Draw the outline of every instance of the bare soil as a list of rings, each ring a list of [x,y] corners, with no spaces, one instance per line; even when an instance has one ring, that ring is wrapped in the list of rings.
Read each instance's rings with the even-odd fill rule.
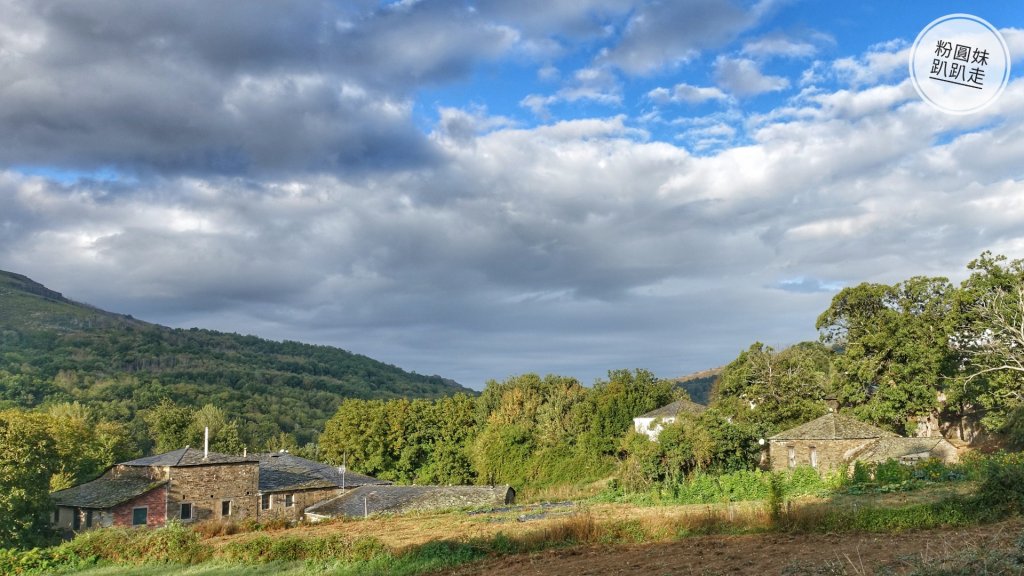
[[[464,566],[442,573],[448,576],[466,576],[484,574],[491,576],[569,575],[604,576],[639,575],[650,576],[673,575],[707,575],[809,573],[794,569],[818,569],[824,574],[873,574],[882,567],[896,574],[905,573],[921,560],[930,561],[948,557],[970,547],[1010,549],[1024,528],[1024,520],[1015,519],[997,524],[959,529],[944,529],[888,534],[820,534],[796,535],[776,534],[692,537],[672,542],[636,545],[600,546],[551,550],[534,554],[498,558]]]

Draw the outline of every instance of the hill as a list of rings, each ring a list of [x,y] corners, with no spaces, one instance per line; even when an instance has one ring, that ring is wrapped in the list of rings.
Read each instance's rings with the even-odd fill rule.
[[[674,379],[677,385],[686,390],[692,400],[697,403],[707,405],[710,400],[711,391],[715,381],[724,368],[718,367],[694,373],[689,375]]]
[[[0,406],[32,407],[50,402],[80,401],[105,418],[141,425],[136,413],[156,405],[164,397],[195,408],[212,402],[238,420],[243,435],[254,447],[282,432],[292,434],[300,445],[313,439],[344,398],[381,399],[401,397],[433,398],[471,390],[441,376],[424,376],[337,348],[286,341],[278,342],[250,336],[199,329],[173,329],[102,310],[72,300],[24,276],[0,270]]]

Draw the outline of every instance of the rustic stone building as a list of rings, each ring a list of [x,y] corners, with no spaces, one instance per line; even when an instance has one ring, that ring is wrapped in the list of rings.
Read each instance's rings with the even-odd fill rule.
[[[689,413],[698,414],[706,410],[706,406],[693,402],[688,399],[681,399],[667,405],[633,418],[635,431],[642,434],[646,434],[651,440],[656,440],[662,428],[666,425],[675,422],[680,413]]]
[[[300,520],[307,508],[317,503],[337,496],[346,491],[365,485],[390,484],[368,476],[351,472],[283,452],[255,454],[259,462],[259,519],[281,517],[291,520]]]
[[[227,519],[238,520],[258,517],[257,501],[259,466],[257,459],[201,451],[187,447],[170,452],[117,464],[95,480],[51,494],[57,506],[53,523],[59,529],[70,531],[109,526],[160,526],[171,520],[178,520],[185,523],[210,519]]]
[[[397,514],[416,511],[425,511],[490,506],[501,506],[514,503],[516,491],[508,485],[486,486],[418,486],[366,485],[329,500],[317,504],[305,510],[307,518],[314,521],[341,516],[354,517],[384,513]]]
[[[955,462],[957,458],[956,448],[943,438],[905,438],[842,414],[831,412],[823,416],[769,438],[769,453],[771,468],[775,470],[791,469],[801,465],[808,465],[817,469],[828,471],[847,469],[854,461],[881,462],[892,459],[906,463],[910,463],[929,458],[938,458],[946,462]]]

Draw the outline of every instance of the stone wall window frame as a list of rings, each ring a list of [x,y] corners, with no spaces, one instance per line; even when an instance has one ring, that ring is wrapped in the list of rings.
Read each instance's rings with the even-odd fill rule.
[[[132,508],[132,519],[131,524],[133,527],[140,526],[146,526],[148,523],[148,506],[142,506]]]
[[[292,494],[286,494],[285,497],[285,508],[289,508],[294,506],[294,495]]]
[[[179,519],[183,521],[191,521],[193,518],[193,504],[190,502],[183,502],[180,504]]]
[[[261,494],[261,510],[272,510],[272,495],[268,493]]]
[[[221,500],[221,517],[230,517],[232,510],[232,500]]]
[[[819,464],[817,450],[815,446],[809,446],[809,453],[810,451],[809,458],[811,467],[817,469]]]
[[[796,447],[793,445],[786,446],[787,450],[787,460],[788,468],[792,469],[796,467]]]

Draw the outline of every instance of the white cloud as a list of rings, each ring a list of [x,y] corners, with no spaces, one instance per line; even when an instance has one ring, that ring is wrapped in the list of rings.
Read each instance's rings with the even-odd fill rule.
[[[882,83],[893,79],[898,73],[905,72],[907,68],[910,48],[903,39],[896,39],[887,42],[874,45],[865,53],[857,57],[848,57],[835,60],[832,64],[832,70],[836,77],[847,84],[857,87]]]
[[[728,100],[728,95],[715,87],[706,87],[696,86],[684,83],[678,83],[671,90],[659,87],[652,90],[647,95],[652,101],[660,103],[675,102],[683,102],[693,104],[697,104],[712,100]]]
[[[817,50],[815,45],[808,42],[797,41],[784,37],[777,36],[773,37],[766,37],[744,43],[740,51],[744,56],[761,59],[766,59],[775,57],[798,58],[806,58],[816,54]]]
[[[620,105],[622,101],[621,84],[612,71],[605,67],[587,67],[576,71],[571,80],[567,83],[554,94],[548,95],[531,94],[525,97],[520,101],[520,105],[531,110],[537,117],[548,117],[548,107],[554,104],[564,102],[572,103],[582,101],[587,101],[610,106]]]
[[[790,87],[790,82],[786,77],[766,75],[761,72],[757,63],[752,60],[744,58],[731,58],[720,56],[715,60],[715,77],[717,82],[727,91],[738,96],[751,96],[768,92],[780,91]]]

